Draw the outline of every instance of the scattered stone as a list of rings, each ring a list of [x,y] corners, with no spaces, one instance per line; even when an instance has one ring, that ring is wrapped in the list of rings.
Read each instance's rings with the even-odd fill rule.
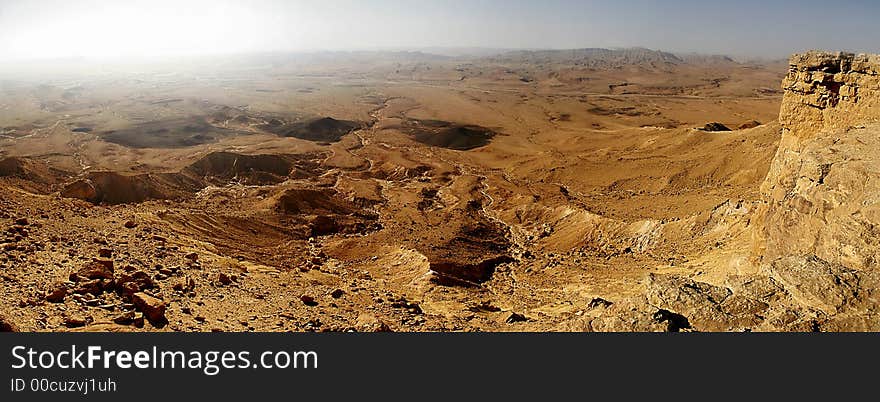
[[[0,315],[0,332],[19,332],[19,330],[18,326],[2,315]]]
[[[470,307],[469,310],[475,312],[498,312],[502,309],[494,305],[489,301],[483,301],[477,305]]]
[[[49,291],[45,297],[47,301],[54,303],[58,303],[62,302],[67,295],[68,291],[66,287],[58,283],[53,289]]]
[[[199,257],[198,253],[192,252],[185,255],[186,260],[187,259],[194,262],[198,261]]]
[[[103,258],[108,258],[112,257],[113,252],[111,249],[107,248],[100,248],[99,251],[99,256]]]
[[[84,279],[113,279],[113,261],[111,260],[96,259],[84,265],[78,272],[71,276],[71,280],[75,282]]]
[[[173,290],[181,292],[192,292],[195,287],[195,282],[192,278],[188,277],[176,283],[172,286]]]
[[[120,292],[123,296],[125,300],[129,299],[136,293],[140,292],[141,290],[140,286],[134,282],[128,282],[121,284],[118,288]]]
[[[422,314],[422,310],[419,304],[414,302],[408,302],[405,298],[401,297],[398,301],[392,301],[390,305],[393,308],[402,308],[413,314]]]
[[[124,227],[128,229],[132,229],[136,227],[137,227],[137,223],[136,223],[133,221],[129,220],[124,223]]]
[[[222,284],[224,285],[228,285],[232,283],[233,281],[231,277],[225,273],[220,273],[218,277],[218,281]]]
[[[23,217],[22,218],[18,218],[14,221],[16,225],[23,226],[29,225],[29,221],[27,218]]]
[[[345,293],[342,289],[338,289],[339,288],[336,289],[330,293],[331,297],[335,298],[336,299],[341,298]]]
[[[305,305],[310,306],[317,306],[318,304],[314,297],[307,295],[301,295],[300,299]]]
[[[393,332],[390,326],[385,322],[374,315],[368,313],[364,313],[359,315],[356,322],[356,327],[359,332]]]
[[[155,287],[155,282],[150,278],[149,274],[143,271],[130,271],[120,275],[116,280],[118,286],[122,288],[127,284],[132,283],[137,285],[138,289],[150,289]]]
[[[132,301],[139,310],[143,312],[144,316],[152,323],[157,324],[166,322],[165,315],[166,305],[164,301],[162,300],[142,292],[139,292],[132,295]]]
[[[134,311],[128,311],[117,317],[113,321],[117,324],[124,325],[128,325],[133,324],[136,318],[136,315]]]
[[[87,294],[98,295],[102,294],[105,288],[104,281],[103,279],[95,279],[81,282],[74,292],[78,294]]]
[[[74,328],[86,326],[87,322],[86,318],[81,316],[75,315],[73,316],[69,316],[64,319],[64,325],[69,328]]]

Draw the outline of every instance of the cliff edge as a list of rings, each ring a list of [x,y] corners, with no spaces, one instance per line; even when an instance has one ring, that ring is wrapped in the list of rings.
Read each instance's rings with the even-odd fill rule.
[[[880,331],[880,56],[856,55],[844,53],[809,52],[792,56],[789,71],[782,85],[785,92],[780,114],[782,137],[768,174],[761,187],[762,197],[749,219],[753,246],[742,251],[752,256],[752,263],[741,266],[730,264],[723,258],[709,261],[716,266],[696,265],[695,272],[662,270],[647,275],[644,294],[612,304],[596,316],[565,327],[604,331]],[[700,275],[707,270],[714,270],[714,275]]]
[[[754,254],[757,260],[765,264],[786,256],[812,256],[856,270],[877,270],[880,266],[880,56],[839,53],[811,52],[792,56],[790,70],[783,83],[784,95],[780,116],[782,140],[761,190],[766,203],[758,215]]]

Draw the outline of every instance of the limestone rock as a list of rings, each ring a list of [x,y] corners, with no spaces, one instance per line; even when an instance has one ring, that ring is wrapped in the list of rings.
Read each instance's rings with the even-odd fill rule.
[[[679,328],[691,328],[706,331],[727,331],[754,326],[761,321],[761,313],[769,307],[766,303],[737,295],[729,288],[717,286],[676,275],[661,275],[649,274],[647,282],[647,299],[649,304],[660,309],[654,316],[662,321],[668,321]],[[687,326],[681,325],[685,322],[671,314],[680,314],[688,322]]]
[[[157,324],[166,322],[165,314],[166,308],[166,303],[162,300],[142,292],[139,292],[132,295],[132,301],[139,310],[143,312],[144,316],[152,323]]]
[[[143,290],[154,288],[156,285],[152,278],[146,272],[140,271],[131,271],[119,275],[116,279],[117,291],[122,292],[120,293],[129,299],[134,293],[137,293]]]
[[[860,270],[880,270],[880,171],[880,117],[880,56],[811,52],[792,57],[790,71],[783,84],[785,91],[780,116],[783,132],[779,148],[761,190],[766,202],[757,213],[757,228],[754,239],[754,255],[757,262],[768,263],[781,257],[814,255],[822,260]]]
[[[75,275],[75,279],[79,280],[84,279],[106,279],[108,280],[113,279],[113,262],[109,260],[96,259],[83,266]]]
[[[53,303],[58,303],[62,302],[67,295],[68,292],[66,287],[60,284],[56,284],[51,290],[47,292],[46,296],[46,300]]]

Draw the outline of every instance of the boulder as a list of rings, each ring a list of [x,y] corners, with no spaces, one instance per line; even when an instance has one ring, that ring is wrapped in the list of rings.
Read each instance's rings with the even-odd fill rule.
[[[104,259],[95,259],[84,266],[71,277],[72,280],[77,281],[85,279],[105,279],[109,280],[113,279],[114,275],[113,261]]]
[[[56,284],[52,289],[48,291],[45,297],[47,301],[54,303],[58,303],[63,302],[64,298],[67,296],[68,292],[67,288],[61,284]]]
[[[166,303],[162,300],[142,292],[139,292],[132,295],[132,301],[135,305],[151,323],[158,324],[167,322],[165,317],[166,307]]]
[[[88,320],[84,317],[77,315],[73,315],[65,318],[63,322],[64,325],[69,328],[76,328],[85,326],[87,324]]]
[[[318,303],[315,299],[315,298],[309,295],[303,295],[299,298],[305,305],[310,306],[316,306],[319,304]]]

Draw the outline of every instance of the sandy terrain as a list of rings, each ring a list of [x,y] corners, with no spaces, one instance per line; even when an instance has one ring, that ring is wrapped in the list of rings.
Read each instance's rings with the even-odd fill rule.
[[[788,63],[739,63],[724,57],[686,56],[637,49],[622,51],[515,52],[486,58],[460,59],[413,53],[356,54],[196,63],[185,67],[154,66],[137,72],[111,71],[101,75],[72,74],[35,78],[12,74],[0,83],[0,239],[0,318],[23,331],[99,330],[226,331],[509,331],[801,329],[783,325],[752,323],[719,327],[678,319],[683,312],[662,308],[644,312],[646,325],[616,325],[602,312],[624,306],[670,277],[715,284],[732,273],[749,274],[760,270],[752,258],[753,216],[782,135],[779,115]],[[640,314],[646,307],[634,304],[627,314]]]

